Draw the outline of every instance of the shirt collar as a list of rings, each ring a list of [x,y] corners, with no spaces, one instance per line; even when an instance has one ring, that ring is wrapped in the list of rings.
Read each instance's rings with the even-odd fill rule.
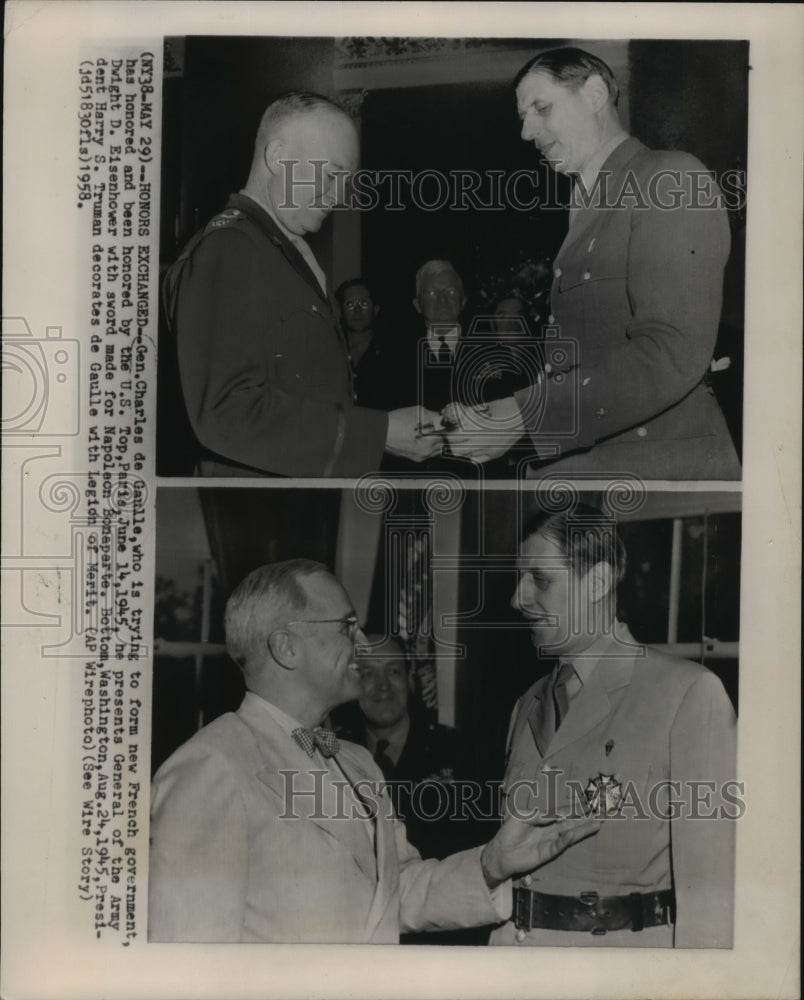
[[[246,195],[242,192],[245,196],[249,197],[266,212],[286,239],[293,244],[304,259],[317,281],[323,294],[327,296],[327,288],[326,277],[307,241],[301,236],[292,232],[283,224],[273,206],[268,199],[259,199],[250,194]]]
[[[248,193],[244,190],[239,193],[244,197],[248,197],[252,200],[269,215],[280,231],[289,241],[296,243],[303,240],[303,238],[292,232],[283,224],[269,199],[264,199],[256,197],[253,193]]]
[[[290,716],[275,705],[262,697],[250,691],[247,691],[244,699],[244,703],[247,701],[250,707],[266,714],[272,718],[288,735],[292,735],[293,730],[300,728],[309,728],[304,726],[297,720]]]
[[[410,731],[410,715],[405,715],[401,724],[392,734],[381,737],[388,740],[388,746],[385,751],[386,755],[391,759],[393,763],[397,764],[402,753]],[[366,727],[366,741],[368,750],[374,755],[379,738],[370,730]]]
[[[453,355],[455,351],[461,334],[461,324],[438,323],[427,326],[427,339],[430,350],[437,354],[442,339]]]
[[[610,647],[614,645],[618,636],[623,634],[624,626],[615,618],[612,631],[603,635],[596,637],[590,645],[581,653],[571,658],[568,657],[559,661],[559,668],[565,662],[571,662],[574,669],[581,681],[586,684],[600,661],[608,651]]]
[[[606,161],[616,148],[620,146],[628,137],[628,133],[622,129],[596,150],[580,174],[580,180],[586,192],[591,192],[596,179]]]

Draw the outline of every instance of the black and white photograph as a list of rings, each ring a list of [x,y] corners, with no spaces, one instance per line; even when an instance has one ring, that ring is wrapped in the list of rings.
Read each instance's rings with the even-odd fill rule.
[[[354,490],[162,489],[158,496],[149,933],[151,941],[729,948],[733,935],[734,831],[745,808],[735,770],[739,619],[740,494],[644,492],[640,486],[587,496],[558,488],[545,496],[513,490],[465,492],[457,478],[420,492],[368,481]]]
[[[206,38],[165,39],[160,272],[164,273],[157,467],[159,475],[347,477],[378,471],[454,472],[471,480],[538,477],[545,471],[605,475],[627,472],[648,480],[740,480],[749,73],[747,42],[465,38]]]
[[[2,997],[36,1000],[375,1000],[379,997],[795,1000],[800,994],[800,694],[803,5],[398,3],[148,0],[10,0],[5,9],[2,378]]]

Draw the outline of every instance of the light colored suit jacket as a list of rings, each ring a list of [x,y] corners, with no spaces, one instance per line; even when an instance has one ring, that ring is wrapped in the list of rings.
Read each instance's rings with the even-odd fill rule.
[[[207,726],[176,751],[157,772],[152,787],[149,905],[149,939],[155,941],[230,942],[397,943],[400,931],[430,931],[499,922],[511,913],[510,884],[490,895],[482,875],[477,848],[441,861],[423,861],[409,844],[385,794],[378,798],[373,840],[367,820],[347,818],[351,802],[262,707],[258,698],[249,692],[237,713],[228,713]],[[384,780],[366,749],[344,742],[336,760],[348,779],[370,797],[370,787]]]
[[[633,648],[612,643],[570,705],[569,711],[542,758],[527,719],[537,700],[545,695],[549,678],[542,678],[527,691],[515,709],[505,788],[519,788],[514,800],[522,809],[550,806],[560,811],[571,803],[570,780],[583,791],[603,775],[619,783],[622,795],[620,812],[604,822],[598,834],[569,848],[562,855],[517,883],[539,892],[573,897],[590,890],[609,896],[674,889],[677,903],[676,926],[595,934],[533,929],[522,943],[544,945],[730,947],[732,941],[735,818],[740,809],[721,797],[722,783],[735,779],[736,721],[732,705],[718,678],[703,666],[639,646],[624,628],[618,635]],[[492,944],[517,944],[513,922],[493,933]],[[733,818],[702,818],[720,808]],[[713,793],[695,782],[715,782],[717,790]],[[677,818],[669,819],[672,801],[679,802]]]

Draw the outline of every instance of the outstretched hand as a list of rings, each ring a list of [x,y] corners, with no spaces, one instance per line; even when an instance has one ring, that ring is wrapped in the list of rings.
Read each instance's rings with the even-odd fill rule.
[[[417,406],[411,406],[391,411],[388,415],[388,427],[385,445],[385,450],[392,454],[406,458],[418,463],[442,452],[444,441],[437,431],[441,424],[441,418],[439,414]],[[431,428],[431,433],[423,433],[423,428]]]
[[[457,403],[450,403],[442,412],[442,418],[447,432],[446,439],[454,456],[469,458],[480,463],[502,456],[521,438],[525,430],[520,410],[514,397],[494,401],[481,407],[472,407]]]
[[[552,860],[573,844],[597,833],[601,826],[601,820],[591,817],[587,817],[530,822],[508,815],[496,835],[484,848],[481,857],[483,873],[489,888],[493,888],[512,876],[532,871]]]

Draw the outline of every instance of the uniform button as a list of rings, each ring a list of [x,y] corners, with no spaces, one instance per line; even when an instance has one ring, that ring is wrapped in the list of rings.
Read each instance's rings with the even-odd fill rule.
[[[591,272],[587,271],[583,273],[583,279],[588,281],[591,277]]]
[[[547,362],[544,366],[544,370],[546,374],[550,374],[552,371],[552,366],[548,363]]]
[[[533,880],[531,874],[526,874],[522,879],[522,884],[526,886],[530,886]]]
[[[636,433],[638,437],[643,438],[647,436],[648,432],[645,427],[637,427]]]
[[[519,929],[516,933],[516,938],[517,942],[521,942],[525,940],[526,933],[525,933],[524,929]]]
[[[357,403],[357,394],[355,393],[353,393],[353,402],[356,403]]]
[[[562,275],[562,270],[560,267],[556,267],[554,271],[554,276],[559,279]]]
[[[240,214],[240,210],[238,209],[233,209],[233,215],[235,215],[235,216]]]
[[[548,323],[550,324],[554,324],[555,322],[555,318],[553,314],[548,315]]]

